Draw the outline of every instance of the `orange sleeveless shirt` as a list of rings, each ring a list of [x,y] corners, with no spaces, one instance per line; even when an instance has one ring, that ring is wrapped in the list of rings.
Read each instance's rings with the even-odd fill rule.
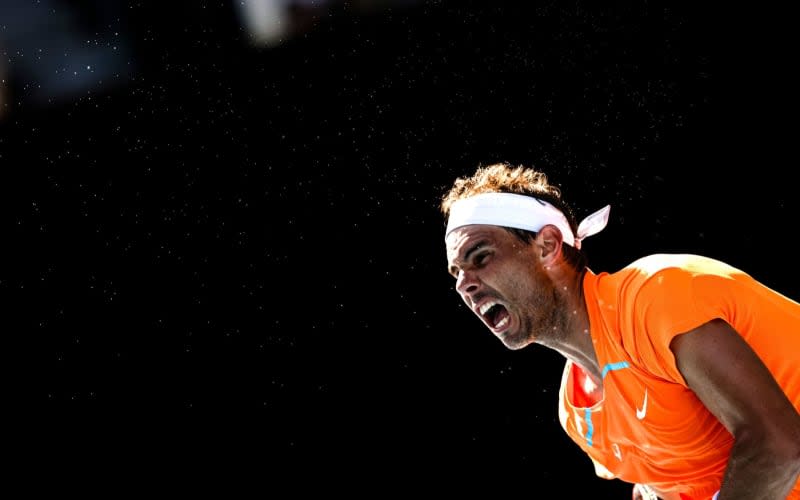
[[[757,282],[745,273],[724,263],[701,256],[660,254],[642,258],[616,273],[586,273],[583,285],[591,326],[590,332],[602,370],[603,398],[591,407],[586,397],[587,378],[581,367],[569,361],[565,365],[559,395],[559,416],[562,427],[593,461],[598,476],[651,485],[664,500],[707,500],[719,489],[733,442],[733,436],[705,407],[688,387],[678,369],[669,345],[673,337],[693,329],[715,318],[721,318],[730,324],[759,355],[795,406],[800,412],[800,304]],[[787,499],[800,500],[799,481]]]

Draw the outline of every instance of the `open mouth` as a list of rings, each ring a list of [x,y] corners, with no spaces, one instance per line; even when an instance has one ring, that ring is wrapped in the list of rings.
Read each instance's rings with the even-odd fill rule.
[[[510,316],[508,310],[501,304],[491,302],[483,305],[480,309],[481,316],[485,323],[493,330],[498,331],[508,326]]]

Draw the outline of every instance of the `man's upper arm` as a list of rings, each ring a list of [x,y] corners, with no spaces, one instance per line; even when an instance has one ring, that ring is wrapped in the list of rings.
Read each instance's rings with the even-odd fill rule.
[[[795,408],[756,353],[728,323],[720,319],[714,319],[684,334],[677,335],[671,342],[670,348],[675,356],[677,367],[686,381],[688,386],[736,439],[746,439],[769,447],[778,453],[782,451],[791,452],[791,445],[798,437],[798,414]]]

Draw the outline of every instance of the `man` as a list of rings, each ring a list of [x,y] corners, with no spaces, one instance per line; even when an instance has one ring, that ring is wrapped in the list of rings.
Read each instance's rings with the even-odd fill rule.
[[[633,498],[655,495],[665,500],[800,499],[800,304],[768,288],[740,270],[713,259],[689,254],[659,254],[646,256],[613,273],[591,271],[581,250],[581,241],[605,228],[609,214],[608,206],[577,223],[570,208],[543,172],[502,163],[479,168],[471,177],[457,178],[442,200],[441,209],[448,221],[445,238],[449,271],[464,302],[510,350],[536,343],[559,351],[566,359],[559,396],[559,418],[566,433],[593,461],[597,475],[633,483]]]

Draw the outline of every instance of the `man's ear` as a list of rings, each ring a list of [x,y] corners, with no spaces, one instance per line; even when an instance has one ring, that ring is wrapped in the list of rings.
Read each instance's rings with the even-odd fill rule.
[[[554,263],[561,255],[563,241],[561,232],[555,225],[546,225],[538,232],[537,237],[542,250],[541,256],[544,264],[548,265]]]

